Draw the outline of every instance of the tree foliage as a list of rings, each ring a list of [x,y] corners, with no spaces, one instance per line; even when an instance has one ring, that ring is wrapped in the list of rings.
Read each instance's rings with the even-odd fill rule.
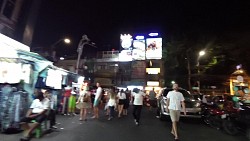
[[[224,35],[222,39],[222,37],[207,35],[200,36],[195,38],[191,38],[188,36],[183,36],[180,38],[171,38],[171,40],[166,40],[163,46],[163,58],[165,66],[165,78],[166,84],[170,84],[171,81],[174,80],[181,84],[182,86],[187,87],[188,69],[190,69],[191,73],[191,82],[192,86],[195,85],[196,80],[200,77],[203,81],[203,85],[222,85],[226,81],[227,81],[231,73],[235,70],[235,65],[242,64],[244,69],[246,69],[248,73],[250,69],[250,53],[247,49],[249,44],[250,44],[250,40],[246,40],[246,37],[250,37],[250,34],[245,34],[244,38],[236,38],[232,35]],[[197,64],[198,60],[200,65],[201,74],[199,77],[197,74]],[[198,52],[204,49],[206,53],[203,57],[198,57]],[[190,68],[187,67],[189,62]]]

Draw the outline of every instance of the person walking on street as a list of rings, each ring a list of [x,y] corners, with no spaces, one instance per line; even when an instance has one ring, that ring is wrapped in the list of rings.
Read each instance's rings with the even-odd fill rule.
[[[172,123],[172,128],[171,133],[175,136],[175,140],[179,140],[178,139],[177,124],[179,121],[181,110],[181,106],[183,109],[184,115],[186,115],[186,111],[185,107],[184,98],[182,93],[178,91],[178,84],[173,84],[173,90],[169,92],[168,91],[167,97],[166,108],[166,112],[170,114],[170,116]]]
[[[108,92],[109,101],[108,99],[107,105],[109,109],[109,116],[108,120],[110,120],[114,118],[115,107],[116,109],[117,105],[117,102],[116,104],[117,99],[117,95],[114,90],[114,88],[112,89]]]
[[[100,102],[102,95],[102,89],[100,83],[97,82],[96,84],[97,88],[94,101],[93,106],[94,110],[94,114],[92,118],[99,118],[99,108]]]
[[[119,101],[118,104],[118,118],[120,118],[123,111],[123,109],[126,99],[126,95],[123,89],[121,89],[117,96],[118,96]]]
[[[154,90],[154,87],[149,93],[149,105],[150,103],[149,110],[151,111],[153,107],[156,107],[156,101],[157,103],[156,98],[156,94]]]
[[[136,88],[133,90],[132,96],[133,98],[132,97],[133,101],[133,114],[134,120],[136,125],[138,126],[140,121],[141,111],[142,109],[144,96],[146,95],[145,93]]]
[[[123,109],[123,115],[127,116],[126,115],[128,114],[128,110],[130,101],[131,93],[128,89],[128,87],[125,92],[126,96],[126,98]]]

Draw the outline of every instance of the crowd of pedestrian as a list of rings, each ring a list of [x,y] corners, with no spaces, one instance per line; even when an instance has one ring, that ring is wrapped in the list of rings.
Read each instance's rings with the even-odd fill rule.
[[[153,88],[147,95],[144,90],[142,90],[135,88],[132,90],[126,89],[126,90],[113,87],[105,91],[105,95],[100,83],[96,83],[96,90],[94,96],[90,91],[88,86],[84,84],[80,86],[79,92],[79,96],[76,100],[75,107],[71,105],[71,109],[79,108],[79,121],[87,121],[87,115],[88,113],[92,114],[91,119],[98,119],[100,115],[99,116],[99,112],[104,106],[104,110],[106,110],[107,120],[111,121],[113,118],[117,117],[118,119],[128,115],[129,113],[128,109],[131,105],[131,115],[133,116],[135,125],[140,126],[141,114],[142,109],[146,100],[146,106],[148,106],[150,112],[157,104],[157,95]],[[32,103],[26,117],[22,119],[20,123],[24,132],[24,136],[19,140],[26,141],[30,140],[31,134],[46,118],[50,120],[50,128],[55,129],[56,119],[56,113],[53,102],[54,101],[50,95],[50,92],[47,90],[42,90],[37,92],[36,97]],[[173,90],[168,93],[166,102],[167,106],[166,111],[170,113],[170,115],[172,122],[172,129],[171,133],[175,136],[175,140],[178,140],[177,123],[179,121],[181,106],[185,112],[184,96],[178,91],[178,85],[174,83]],[[33,121],[32,126],[28,123]]]

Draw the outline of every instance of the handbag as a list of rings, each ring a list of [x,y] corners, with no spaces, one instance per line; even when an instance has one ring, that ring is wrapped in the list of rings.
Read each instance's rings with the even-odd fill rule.
[[[89,100],[89,98],[87,94],[85,94],[83,98],[83,102],[88,102]]]
[[[76,108],[79,109],[81,109],[81,103],[80,102],[76,104]]]

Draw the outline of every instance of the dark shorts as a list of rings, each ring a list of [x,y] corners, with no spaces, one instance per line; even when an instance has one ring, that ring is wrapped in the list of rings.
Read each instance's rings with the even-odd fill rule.
[[[127,99],[119,99],[118,105],[119,104],[120,105],[124,105],[126,100]]]
[[[22,118],[20,122],[32,122],[30,121],[34,120],[38,123],[42,123],[47,117],[44,113],[43,115],[39,115],[35,117],[31,118],[27,117],[24,117],[23,120]]]
[[[128,109],[129,105],[129,100],[126,100],[124,104],[123,110],[124,109]]]

